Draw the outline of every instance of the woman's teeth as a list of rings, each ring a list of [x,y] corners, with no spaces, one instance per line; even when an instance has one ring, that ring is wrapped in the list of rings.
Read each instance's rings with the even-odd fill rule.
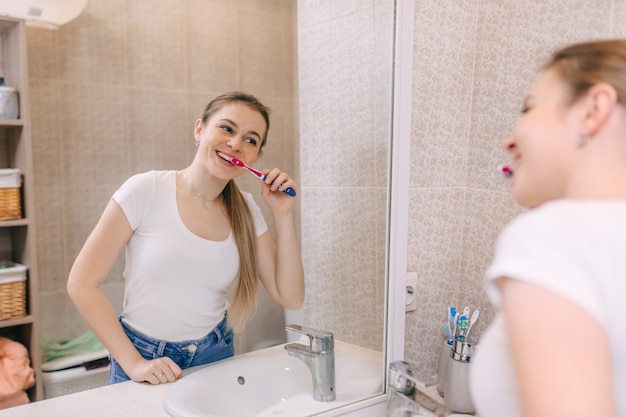
[[[226,155],[218,151],[217,154],[219,157],[228,162],[232,164],[232,159]]]

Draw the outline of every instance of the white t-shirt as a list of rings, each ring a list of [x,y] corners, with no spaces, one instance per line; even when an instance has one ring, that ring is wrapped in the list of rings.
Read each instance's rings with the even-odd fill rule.
[[[520,215],[505,228],[497,241],[494,259],[486,274],[487,291],[496,308],[500,307],[500,295],[493,281],[504,276],[530,283],[555,292],[577,304],[603,324],[609,336],[612,351],[614,387],[619,417],[626,417],[626,356],[623,351],[626,341],[626,327],[619,322],[625,310],[626,286],[626,200],[590,201],[556,200]],[[503,318],[499,312],[486,333],[482,336],[471,368],[470,385],[474,402],[481,417],[516,417],[521,415],[512,361]],[[562,343],[566,349],[567,341],[549,340],[545,343]],[[573,371],[577,364],[572,363]]]
[[[111,197],[120,205],[134,232],[126,247],[125,288],[123,314],[127,323],[134,328],[156,339],[176,342],[203,338],[221,321],[228,306],[226,295],[229,286],[238,277],[239,265],[238,250],[231,232],[225,241],[211,241],[193,234],[184,224],[179,214],[176,199],[176,171],[151,171],[132,176]],[[244,196],[253,215],[258,237],[269,229],[251,194],[243,192]]]

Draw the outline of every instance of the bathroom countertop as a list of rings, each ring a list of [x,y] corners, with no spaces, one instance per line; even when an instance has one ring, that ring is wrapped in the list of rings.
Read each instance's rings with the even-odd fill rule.
[[[135,417],[139,416],[162,417],[170,417],[163,407],[163,403],[168,391],[174,383],[156,385],[129,381],[92,389],[11,408],[4,410],[0,410],[0,417],[66,417],[70,416],[93,417]],[[381,360],[381,354],[335,340],[335,350],[362,356],[371,356],[372,359]],[[188,369],[183,372],[184,375],[210,365],[206,365]],[[254,355],[262,351],[245,353],[244,355]]]
[[[23,417],[64,417],[73,416],[96,417],[133,417],[140,416],[163,417],[170,417],[163,407],[163,401],[168,390],[173,384],[154,385],[129,381],[36,402],[0,411],[0,416]]]

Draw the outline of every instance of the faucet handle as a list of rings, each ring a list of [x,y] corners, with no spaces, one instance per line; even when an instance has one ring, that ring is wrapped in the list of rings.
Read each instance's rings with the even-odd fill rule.
[[[332,351],[334,348],[334,337],[333,333],[325,331],[294,324],[285,326],[285,330],[297,333],[303,334],[309,337],[309,343],[312,352]]]

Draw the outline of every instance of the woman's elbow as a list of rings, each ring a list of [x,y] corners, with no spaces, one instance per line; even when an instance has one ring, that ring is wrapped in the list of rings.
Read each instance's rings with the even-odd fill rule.
[[[298,297],[294,297],[293,299],[286,300],[283,304],[284,309],[292,310],[298,310],[303,306],[304,302],[304,295]]]
[[[66,288],[69,298],[74,302],[81,298],[81,295],[84,294],[87,289],[88,285],[78,276],[74,273],[70,272],[67,283],[66,284]]]
[[[70,276],[66,284],[66,288],[69,298],[73,301],[75,301],[80,291],[80,287],[74,279]]]

